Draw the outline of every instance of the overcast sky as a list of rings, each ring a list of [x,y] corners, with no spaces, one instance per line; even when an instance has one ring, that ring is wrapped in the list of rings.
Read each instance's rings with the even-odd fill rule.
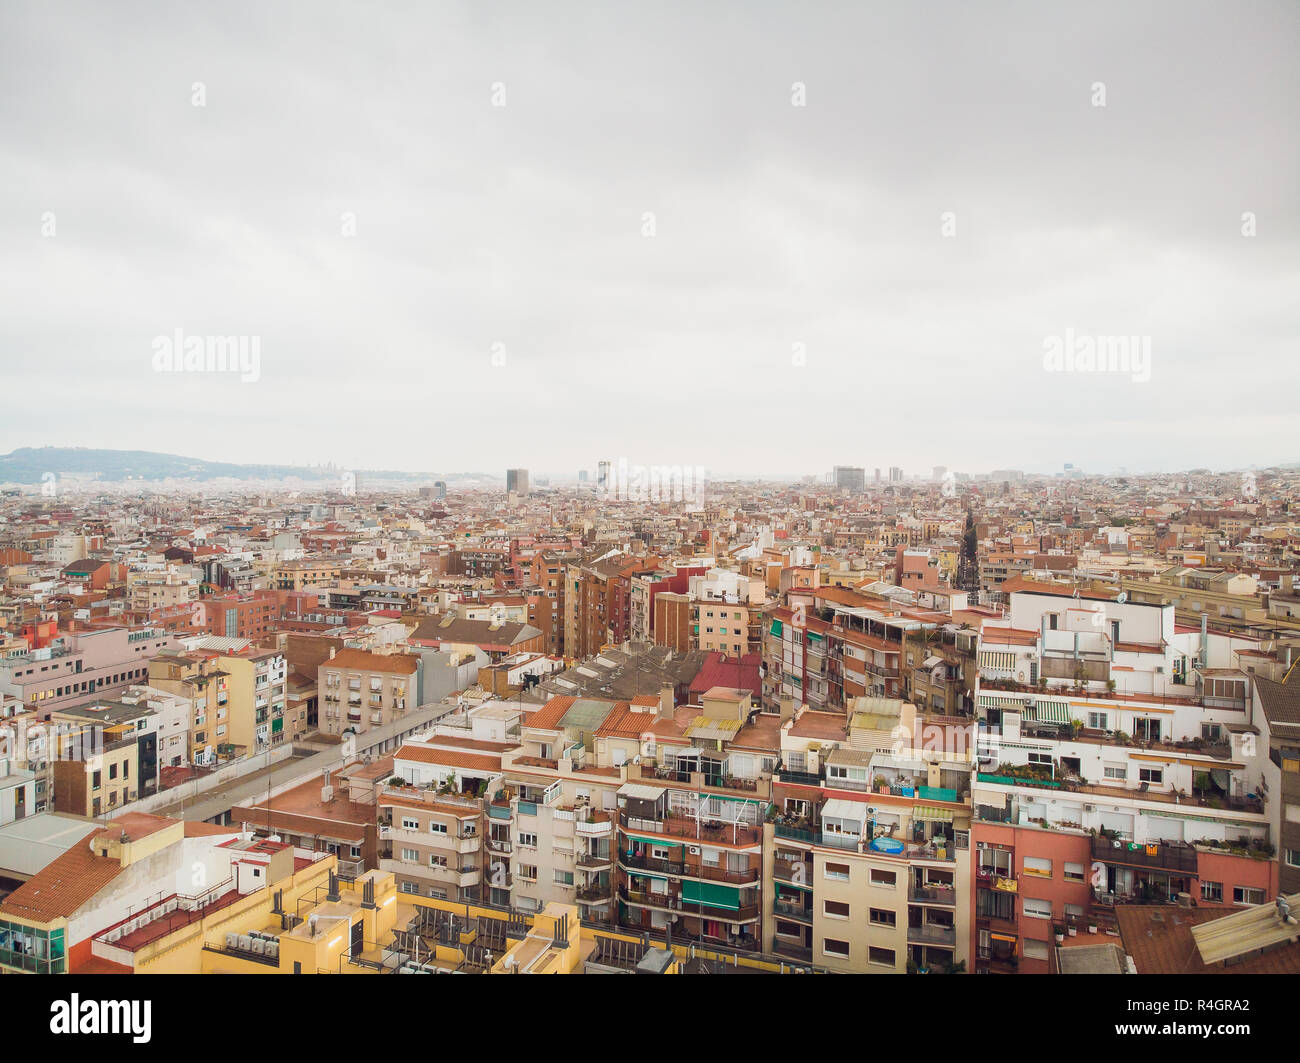
[[[435,470],[574,472],[603,458],[758,474],[824,473],[834,464],[954,470],[1225,468],[1300,460],[1300,227],[1296,216],[1300,9],[1295,3],[913,4],[339,4],[326,2],[114,5],[8,1],[0,7],[0,338],[4,395],[0,451],[45,444],[152,449],[212,459]],[[261,375],[155,372],[154,339],[177,331],[258,338]],[[1150,380],[1124,372],[1047,372],[1044,348],[1066,335],[1147,337]]]

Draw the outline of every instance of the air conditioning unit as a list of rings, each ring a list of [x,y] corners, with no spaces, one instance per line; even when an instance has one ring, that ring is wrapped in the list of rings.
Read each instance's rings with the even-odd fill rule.
[[[1083,811],[1086,813],[1091,813],[1095,811],[1095,805],[1085,804],[1083,807]]]
[[[226,933],[226,947],[234,949],[239,947],[239,941],[240,935],[236,933]]]
[[[261,955],[265,954],[267,942],[259,937],[251,941],[251,950],[254,954]]]
[[[688,849],[689,855],[700,855],[701,849],[697,846],[689,846]]]

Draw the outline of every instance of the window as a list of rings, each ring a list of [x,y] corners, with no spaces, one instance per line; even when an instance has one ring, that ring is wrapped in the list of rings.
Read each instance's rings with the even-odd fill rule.
[[[1027,938],[1023,939],[1023,954],[1025,959],[1047,960],[1050,947],[1046,941]]]
[[[1047,919],[1052,918],[1052,906],[1050,901],[1025,897],[1023,901],[1023,915],[1027,917]]]
[[[849,918],[850,912],[850,907],[848,903],[828,900],[824,901],[823,914],[829,918],[845,919]]]
[[[1286,862],[1288,866],[1296,867],[1300,867],[1300,850],[1292,849],[1287,849],[1285,856]]]
[[[574,872],[557,869],[553,871],[553,881],[558,884],[562,885],[571,886],[574,884]]]
[[[894,950],[890,949],[871,946],[868,951],[868,962],[873,965],[895,967],[896,963],[896,955]]]
[[[1201,894],[1202,900],[1215,903],[1222,902],[1223,898],[1223,886],[1221,882],[1206,881],[1202,881],[1201,886]]]
[[[537,837],[535,833],[527,832],[521,832],[519,836],[519,844],[524,847],[537,848]]]
[[[430,821],[429,826],[429,833],[446,835],[448,832],[448,826],[444,823],[434,821]]]
[[[896,872],[872,868],[870,875],[870,884],[874,886],[888,888],[895,888],[897,881],[897,876]]]
[[[836,939],[826,938],[823,941],[823,952],[825,955],[848,959],[850,952],[850,947],[848,942]]]
[[[1163,769],[1139,767],[1139,781],[1151,784],[1161,784],[1163,780]]]
[[[1024,860],[1024,874],[1048,878],[1052,877],[1052,861],[1044,858],[1026,856]]]
[[[1084,865],[1078,863],[1066,862],[1064,866],[1064,877],[1066,881],[1080,883],[1085,881],[1085,870]]]
[[[1108,719],[1108,714],[1103,712],[1089,712],[1087,718],[1087,725],[1090,729],[1105,730],[1109,730]]]
[[[418,850],[409,848],[402,848],[401,853],[401,859],[406,862],[419,862],[419,855]]]
[[[850,868],[848,864],[830,863],[825,864],[824,873],[824,877],[829,880],[845,881],[849,881],[850,877]]]
[[[1103,770],[1104,778],[1109,779],[1123,781],[1127,779],[1127,768],[1124,766],[1114,766],[1106,765]]]
[[[411,817],[403,816],[401,822],[402,828],[406,830],[418,831],[420,827],[420,824],[418,819]]]
[[[1266,898],[1264,889],[1243,887],[1234,887],[1233,892],[1234,905],[1262,905]]]
[[[1039,753],[1031,752],[1028,756],[1028,761],[1030,764],[1050,766],[1053,760],[1051,753]]]
[[[895,927],[897,923],[897,916],[895,912],[891,910],[872,908],[869,911],[869,920],[871,924],[880,926]]]

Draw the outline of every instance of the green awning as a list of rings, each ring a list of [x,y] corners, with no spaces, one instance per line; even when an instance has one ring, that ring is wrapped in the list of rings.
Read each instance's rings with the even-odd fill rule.
[[[699,903],[735,911],[740,909],[740,893],[737,888],[708,882],[682,881],[682,902]]]
[[[778,619],[774,619],[771,626],[770,633],[775,636],[780,637],[783,632],[783,626],[782,621]]]
[[[1044,702],[1040,701],[1035,703],[1036,721],[1057,724],[1066,724],[1070,723],[1069,705],[1059,702]]]
[[[683,843],[679,842],[669,841],[657,838],[640,836],[628,834],[626,837],[644,844],[668,848],[674,847],[681,848]]]
[[[913,807],[913,818],[918,820],[936,822],[952,822],[954,817],[952,810],[928,806],[918,806]]]

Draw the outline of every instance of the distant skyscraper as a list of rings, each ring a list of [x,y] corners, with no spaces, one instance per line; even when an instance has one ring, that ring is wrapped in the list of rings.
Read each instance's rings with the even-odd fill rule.
[[[598,487],[603,489],[610,486],[610,475],[611,463],[608,461],[598,461],[597,482]]]
[[[588,482],[588,471],[585,469],[579,471],[578,478],[579,482]]]
[[[508,469],[506,476],[506,489],[508,494],[516,494],[524,497],[529,494],[529,475],[527,469]]]
[[[936,481],[942,481],[945,477],[948,471],[947,466],[934,466],[932,472],[932,479]]]
[[[903,470],[899,467],[894,466],[889,468],[889,478],[890,482],[901,482],[903,479]]]
[[[874,479],[876,483],[880,483],[882,478],[882,471],[878,466],[874,471]]]
[[[447,485],[445,481],[436,481],[433,486],[435,499],[445,500],[447,493]]]
[[[833,470],[833,482],[836,488],[860,492],[865,489],[865,469],[861,467],[835,466]]]

